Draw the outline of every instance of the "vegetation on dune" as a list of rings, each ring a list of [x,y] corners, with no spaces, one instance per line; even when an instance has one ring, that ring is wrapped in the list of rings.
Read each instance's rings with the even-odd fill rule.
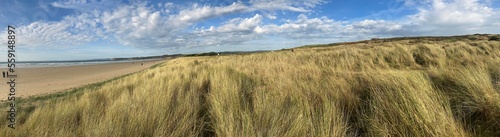
[[[6,119],[0,119],[0,136],[500,136],[500,41],[494,41],[479,35],[476,39],[459,37],[452,40],[404,39],[376,42],[365,42],[327,46],[297,48],[293,52],[284,50],[275,52],[225,56],[178,58],[166,62],[150,69],[58,96],[33,99],[19,102],[18,106],[30,106],[29,109],[20,109],[17,116],[18,122],[14,130],[8,128]],[[0,113],[0,117],[6,117],[6,113]]]
[[[202,53],[196,54],[192,54],[184,55],[188,57],[199,56],[216,56],[219,54],[215,52],[209,52],[207,53]]]

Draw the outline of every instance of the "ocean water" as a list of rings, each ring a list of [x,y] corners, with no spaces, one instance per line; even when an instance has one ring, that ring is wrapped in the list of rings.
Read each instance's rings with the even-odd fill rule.
[[[112,63],[131,62],[137,62],[146,61],[157,60],[159,59],[155,59],[135,60],[118,60],[104,59],[102,60],[87,60],[67,61],[23,61],[15,62],[15,67],[18,68],[30,68],[49,67],[69,66],[89,65],[98,64]],[[0,62],[0,68],[7,68],[7,62]]]

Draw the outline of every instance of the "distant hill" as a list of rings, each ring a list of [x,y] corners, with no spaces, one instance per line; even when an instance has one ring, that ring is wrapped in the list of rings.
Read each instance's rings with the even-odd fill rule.
[[[431,36],[409,37],[405,37],[383,38],[373,38],[369,40],[365,40],[352,42],[343,42],[326,44],[322,44],[308,45],[297,47],[298,48],[319,47],[333,46],[342,45],[359,44],[366,43],[364,44],[375,43],[390,42],[394,41],[398,41],[407,40],[411,42],[409,43],[418,43],[426,41],[445,41],[452,42],[461,40],[478,41],[484,40],[493,41],[499,41],[500,39],[500,34],[475,34],[471,35],[449,36]]]

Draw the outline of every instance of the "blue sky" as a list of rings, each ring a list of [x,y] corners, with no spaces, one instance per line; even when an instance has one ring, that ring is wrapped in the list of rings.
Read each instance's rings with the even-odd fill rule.
[[[117,0],[113,1],[95,0],[52,0],[36,1],[11,0],[3,2],[0,11],[0,26],[5,26],[0,31],[2,45],[7,45],[6,30],[8,24],[17,27],[17,59],[22,61],[45,60],[70,60],[145,56],[169,54],[220,51],[270,50],[294,47],[309,44],[328,43],[360,40],[381,37],[461,35],[479,33],[500,33],[500,0],[494,0],[307,0],[252,0],[248,1],[232,0],[185,0],[165,1]],[[0,52],[6,53],[7,48],[0,48]]]

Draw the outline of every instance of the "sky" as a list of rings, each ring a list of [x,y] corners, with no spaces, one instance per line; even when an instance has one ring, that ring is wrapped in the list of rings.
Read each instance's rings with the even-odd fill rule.
[[[170,54],[183,54],[207,52],[236,51],[274,50],[305,45],[362,40],[376,38],[414,36],[442,36],[484,33],[500,34],[500,0],[494,0],[244,0],[168,0],[164,1],[120,0],[107,1],[103,0],[4,0],[0,12],[0,43],[4,45],[0,52],[7,54],[7,24],[16,27],[16,56],[18,61],[75,60],[146,56]]]

